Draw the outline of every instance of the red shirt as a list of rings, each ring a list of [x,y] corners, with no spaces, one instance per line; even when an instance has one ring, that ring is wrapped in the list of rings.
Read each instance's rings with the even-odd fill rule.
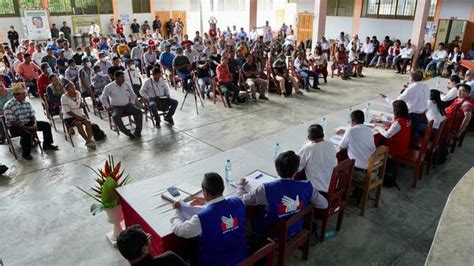
[[[185,47],[187,45],[193,45],[194,43],[190,40],[183,40],[181,44],[182,47]]]
[[[387,139],[387,146],[389,147],[389,151],[390,155],[395,156],[393,157],[402,156],[409,152],[409,146],[411,135],[411,121],[407,119],[403,118],[398,118],[394,120],[401,126],[401,130],[392,137]]]
[[[463,119],[464,121],[465,112],[472,112],[472,111],[474,107],[474,100],[470,98],[461,99],[457,98],[449,107],[445,108],[446,116],[449,119],[453,118],[454,120],[452,127],[453,129],[457,129],[461,126]],[[454,117],[453,116],[454,110],[458,105],[459,107]]]
[[[217,74],[217,78],[218,82],[223,84],[228,83],[230,83],[232,80],[231,74],[229,70],[228,65],[225,65],[219,64],[216,69]]]
[[[46,93],[47,87],[49,86],[50,82],[47,76],[43,73],[42,73],[37,80],[37,85],[38,93],[41,98],[43,98],[45,93]]]
[[[119,23],[116,27],[116,33],[119,34],[123,34],[124,30],[122,25],[120,24]]]

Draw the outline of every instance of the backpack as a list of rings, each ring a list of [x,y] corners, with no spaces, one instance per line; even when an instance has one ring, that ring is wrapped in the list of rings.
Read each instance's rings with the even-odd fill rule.
[[[107,137],[103,130],[101,130],[99,126],[97,124],[93,123],[92,122],[91,128],[92,126],[93,136],[95,141],[99,141],[105,139]]]

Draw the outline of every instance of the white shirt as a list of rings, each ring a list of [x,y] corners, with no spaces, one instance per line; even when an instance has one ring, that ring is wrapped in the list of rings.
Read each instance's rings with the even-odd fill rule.
[[[175,209],[173,214],[171,218],[170,217],[171,228],[174,234],[180,237],[187,238],[191,238],[196,237],[201,235],[202,231],[200,220],[198,215],[193,215],[190,219],[186,221],[186,220],[181,214],[179,209]],[[219,197],[212,200],[207,203],[209,205],[219,202],[225,199],[224,197]]]
[[[141,85],[141,78],[139,69],[131,70],[128,68],[124,71],[124,77],[126,82],[127,82],[131,85]]]
[[[165,97],[169,97],[170,96],[169,89],[167,83],[162,79],[164,78],[160,78],[158,82],[154,81],[153,78],[148,78],[150,79],[145,80],[140,90],[140,95],[145,98]]]
[[[343,137],[339,146],[344,149],[347,149],[348,157],[355,160],[355,167],[363,169],[367,169],[368,163],[370,157],[376,149],[374,141],[373,133],[371,129],[365,125],[361,124],[357,124],[346,131]]]
[[[258,36],[256,31],[251,31],[249,34],[249,39],[253,41],[257,39],[257,35]]]
[[[393,137],[393,136],[401,131],[401,127],[397,120],[394,122],[393,122],[388,130],[386,130],[383,128],[378,126],[374,128],[381,134],[381,135],[388,139],[389,138]]]
[[[412,48],[408,48],[406,47],[402,49],[400,53],[401,58],[408,59],[412,58],[413,54],[413,50]]]
[[[328,50],[330,49],[330,45],[329,42],[325,41],[327,42],[321,42],[320,45],[322,50],[325,51],[323,50]]]
[[[184,54],[187,58],[188,57],[190,63],[191,63],[195,62],[199,60],[199,52],[195,51],[197,50],[191,49],[190,51],[186,50],[185,49]]]
[[[470,97],[473,97],[474,95],[474,79],[473,79],[469,81],[465,81],[465,83],[471,87],[471,90]]]
[[[447,102],[453,100],[458,97],[457,96],[458,90],[456,86],[455,86],[449,90],[446,94],[442,94],[441,96],[441,100],[445,102]]]
[[[429,100],[428,103],[428,108],[425,114],[428,121],[434,120],[433,128],[438,129],[440,125],[440,123],[446,119],[446,117],[440,113],[438,107],[433,101]]]
[[[336,156],[336,150],[333,144],[328,141],[323,141],[317,143],[309,142],[302,147],[298,154],[301,157],[298,171],[305,170],[305,174],[307,178],[318,191],[327,192],[329,187],[334,167],[336,167],[338,163]]]
[[[90,26],[89,29],[89,34],[92,35],[94,33],[96,33],[97,36],[100,35],[100,27],[96,24],[94,24]]]
[[[409,113],[421,114],[425,112],[427,108],[427,103],[429,99],[430,95],[430,91],[429,87],[425,84],[421,82],[416,82],[408,85],[404,92],[396,99],[405,101],[408,107]],[[392,103],[392,100],[387,97],[386,100],[388,103]]]
[[[64,50],[64,57],[67,59],[72,59],[73,55],[73,51],[70,49],[66,50]]]
[[[364,43],[362,46],[362,52],[364,52],[366,54],[370,54],[374,52],[374,48],[373,44],[369,42],[370,43]]]
[[[432,56],[431,54],[433,60],[442,60],[446,59],[446,58],[448,55],[447,51],[443,49],[444,50],[435,50],[432,54]]]
[[[47,55],[47,53],[45,52],[34,52],[31,57],[32,60],[39,66],[41,65],[41,61],[43,57]]]
[[[72,112],[76,115],[81,117],[85,117],[85,114],[82,107],[81,108],[82,98],[80,92],[76,90],[76,99],[74,100],[71,98],[65,93],[61,96],[61,102],[63,115],[65,119],[67,118],[71,118],[74,116],[69,115],[68,112]]]
[[[100,97],[101,102],[106,109],[110,106],[124,106],[130,103],[135,103],[136,99],[136,96],[131,87],[130,83],[124,82],[120,87],[116,82],[112,82],[105,86],[101,96]]]
[[[285,46],[290,45],[294,45],[295,40],[295,36],[293,35],[287,35],[285,39],[285,41],[283,45]]]

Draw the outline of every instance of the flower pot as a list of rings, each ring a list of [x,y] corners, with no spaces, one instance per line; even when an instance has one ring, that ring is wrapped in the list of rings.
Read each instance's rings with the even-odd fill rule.
[[[120,205],[117,206],[112,208],[109,208],[105,209],[105,211],[107,215],[107,221],[115,226],[112,232],[107,233],[107,238],[111,243],[114,246],[116,246],[116,240],[118,236],[123,230],[122,222],[123,220],[123,213]]]

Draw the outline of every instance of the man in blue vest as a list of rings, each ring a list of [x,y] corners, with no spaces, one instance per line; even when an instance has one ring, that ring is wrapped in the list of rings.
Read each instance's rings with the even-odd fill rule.
[[[175,212],[170,220],[174,234],[180,237],[187,238],[199,237],[199,265],[235,265],[247,257],[247,246],[245,240],[245,207],[241,200],[235,197],[226,199],[223,195],[224,187],[224,183],[222,177],[216,173],[205,173],[202,187],[204,198],[207,204],[203,209],[186,221],[181,215],[179,202],[174,204]]]
[[[253,226],[252,231],[259,236],[264,236],[278,220],[284,219],[303,210],[309,204],[313,204],[316,208],[323,209],[327,208],[328,204],[327,200],[316,190],[313,187],[309,181],[302,181],[294,180],[293,177],[299,168],[300,158],[294,151],[287,151],[279,154],[275,162],[276,169],[278,174],[281,178],[275,181],[261,185],[254,191],[247,193],[244,188],[248,182],[243,178],[239,184],[239,190],[238,194],[243,203],[250,206],[261,205],[266,205],[266,212],[264,217],[257,217],[252,223]],[[293,225],[288,232],[290,236],[299,232],[302,228],[302,220],[298,223]]]

